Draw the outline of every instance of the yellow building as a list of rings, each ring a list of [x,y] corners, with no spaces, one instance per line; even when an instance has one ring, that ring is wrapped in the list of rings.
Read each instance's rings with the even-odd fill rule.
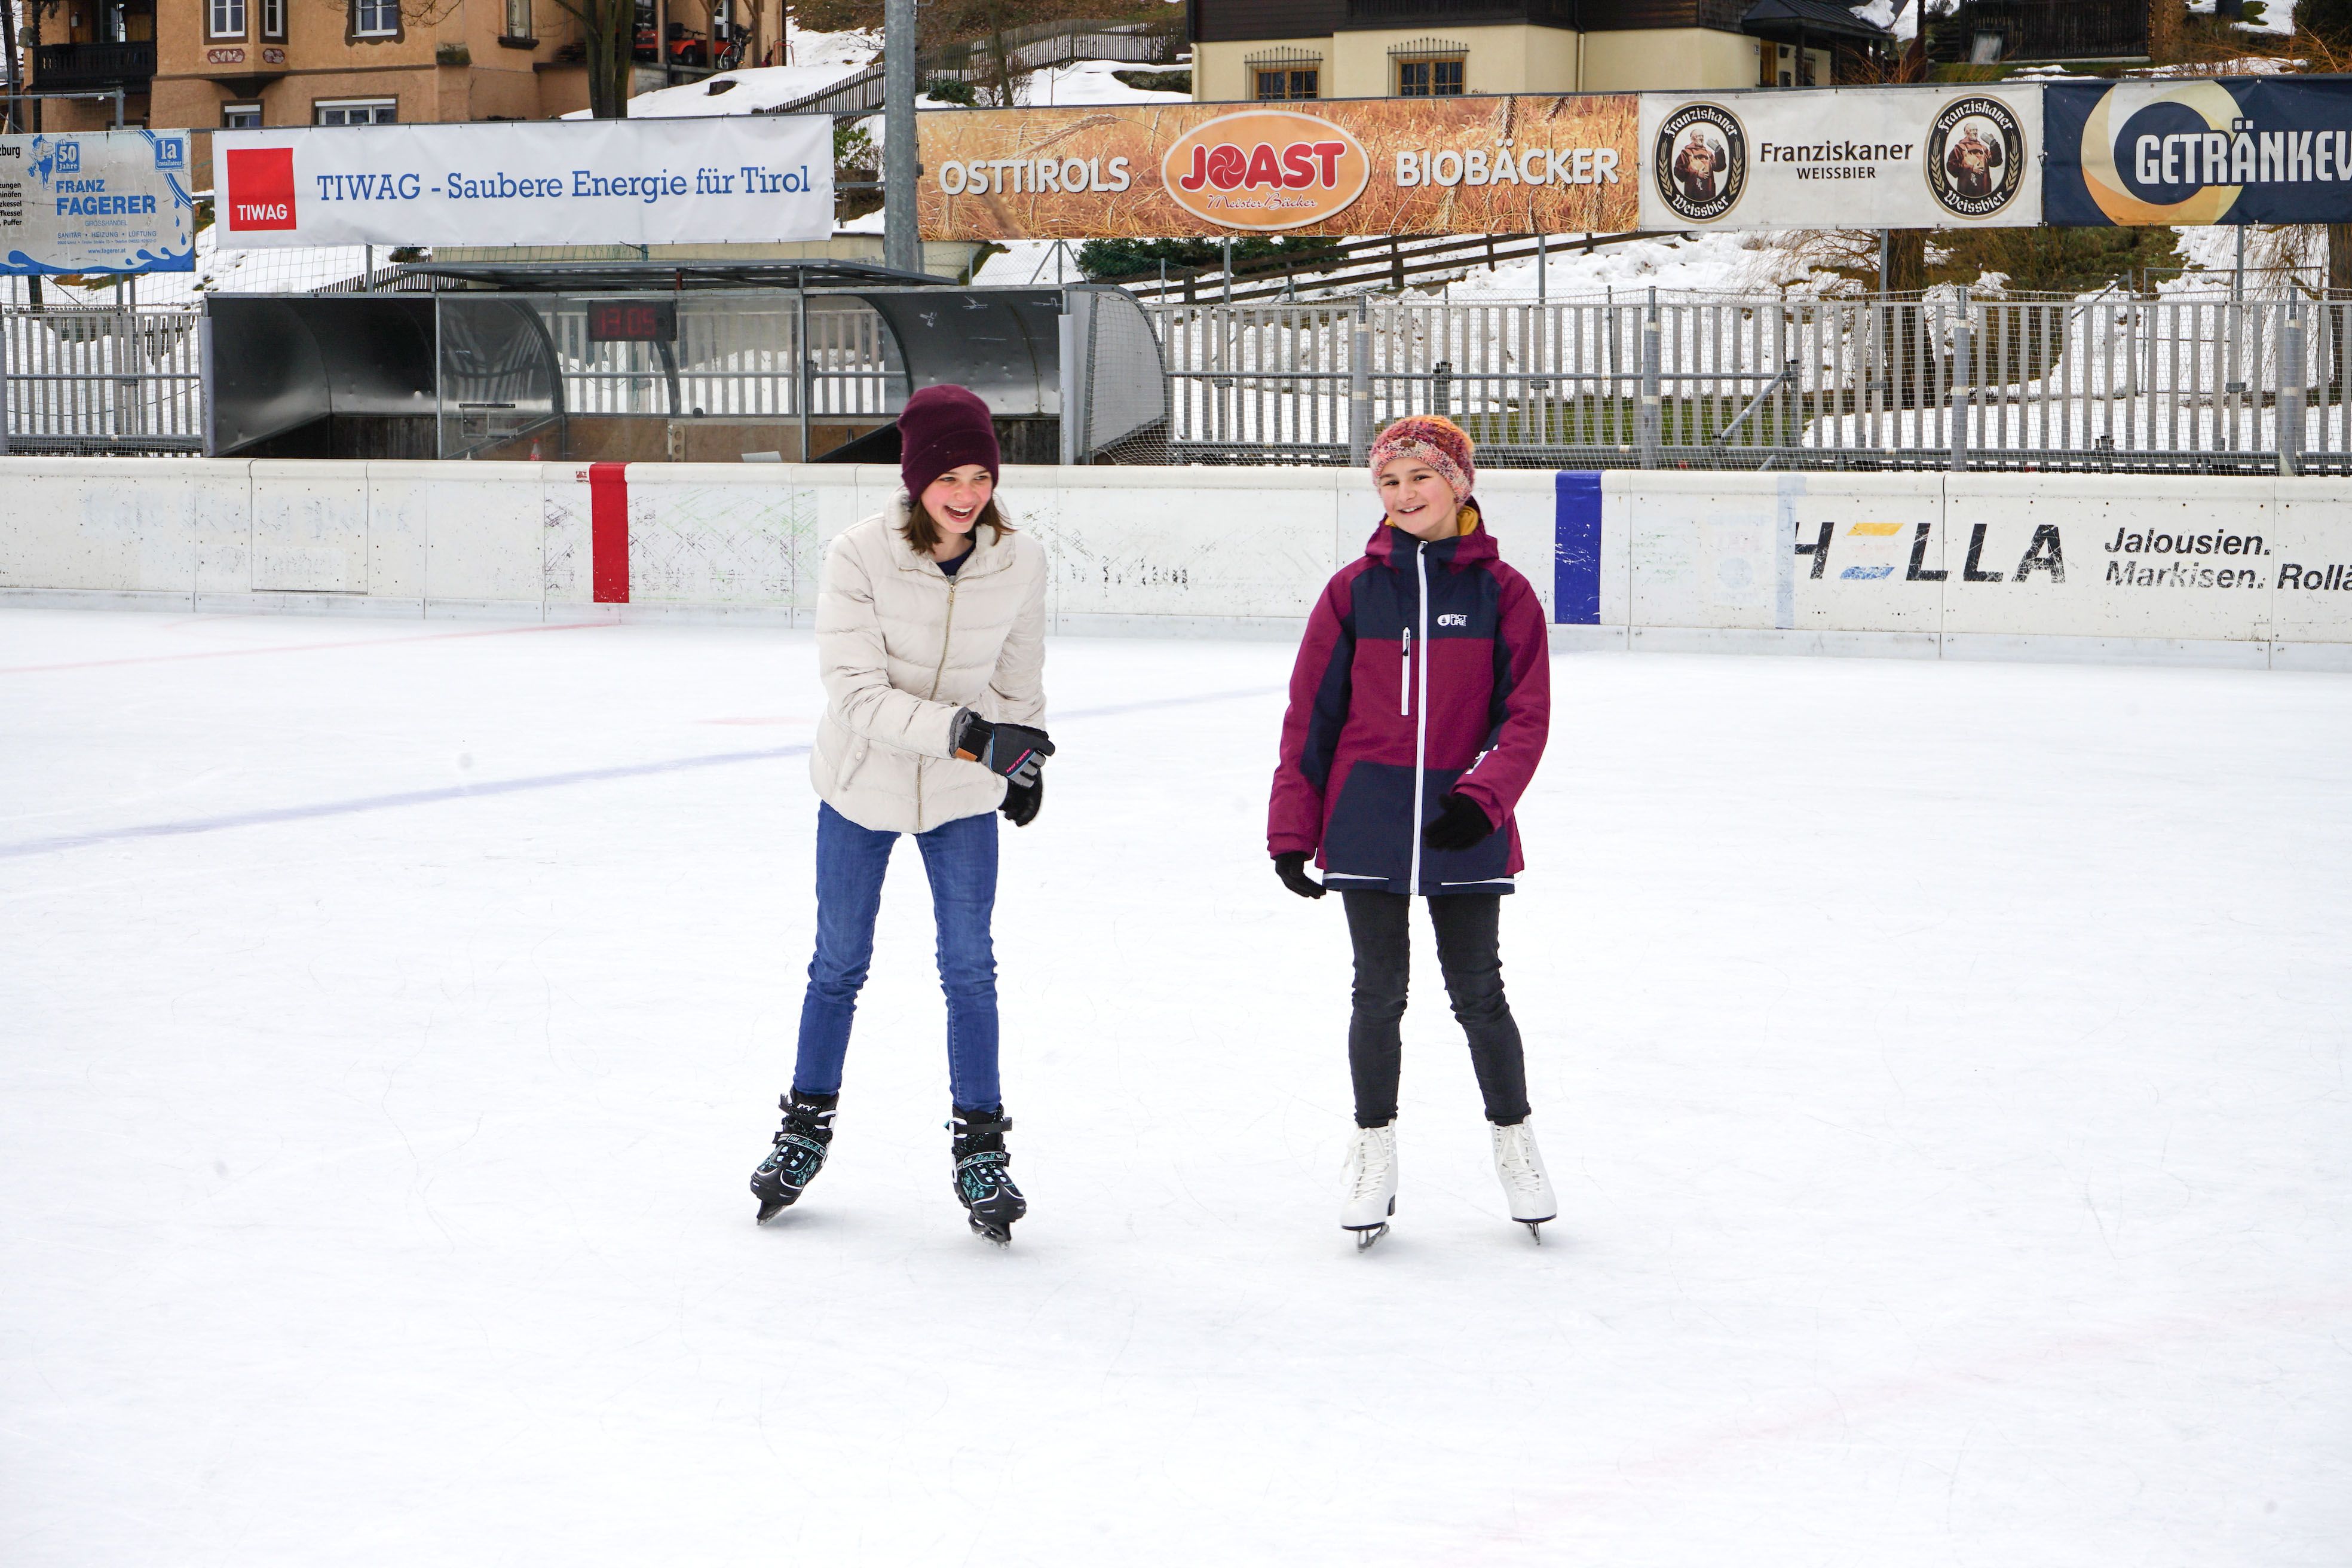
[[[1747,0],[1186,0],[1193,48],[1193,97],[1202,101],[1637,90],[1699,90],[1832,83],[1839,51],[1871,47],[1888,36],[1827,0],[1794,0],[1803,14],[1790,19],[1789,0],[1773,0],[1768,20]]]
[[[576,19],[554,0],[464,0],[457,4],[423,4],[418,0],[31,0],[44,12],[41,46],[33,50],[29,84],[34,90],[123,90],[126,124],[203,132],[227,127],[543,119],[587,107],[590,90]],[[784,0],[640,0],[632,91],[646,91],[730,66],[760,64],[782,36]],[[111,121],[111,104],[49,101],[42,105],[46,125],[56,130],[96,129]],[[209,153],[200,145],[193,166],[208,171]]]

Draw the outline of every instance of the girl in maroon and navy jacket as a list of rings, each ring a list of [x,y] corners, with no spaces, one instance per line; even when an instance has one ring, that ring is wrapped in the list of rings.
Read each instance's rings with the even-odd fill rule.
[[[1386,512],[1360,559],[1335,574],[1317,601],[1294,668],[1269,815],[1268,847],[1283,883],[1305,899],[1341,891],[1354,949],[1353,1011],[1348,1038],[1357,1119],[1342,1223],[1365,1247],[1386,1231],[1398,1187],[1394,1127],[1409,953],[1407,918],[1412,894],[1427,896],[1444,984],[1466,1034],[1490,1128],[1496,1167],[1515,1218],[1535,1233],[1557,1208],[1528,1120],[1522,1045],[1501,984],[1497,933],[1500,901],[1524,864],[1513,811],[1539,762],[1548,734],[1549,705],[1547,620],[1528,581],[1501,560],[1472,495],[1472,441],[1449,419],[1420,416],[1393,423],[1371,447],[1369,465]],[[1324,870],[1320,885],[1305,872],[1310,855]]]

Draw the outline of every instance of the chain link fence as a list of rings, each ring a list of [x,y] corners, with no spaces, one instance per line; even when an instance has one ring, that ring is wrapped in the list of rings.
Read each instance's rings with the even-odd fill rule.
[[[2112,292],[2086,300],[1979,300],[1960,291],[1905,300],[1631,299],[1467,301],[1360,298],[1316,303],[1147,306],[1160,335],[1171,409],[1166,460],[1178,463],[1348,463],[1384,423],[1412,414],[1444,414],[1470,431],[1487,466],[1552,468],[1991,468],[2195,472],[2352,472],[2352,405],[2345,398],[2352,300],[2143,300]]]

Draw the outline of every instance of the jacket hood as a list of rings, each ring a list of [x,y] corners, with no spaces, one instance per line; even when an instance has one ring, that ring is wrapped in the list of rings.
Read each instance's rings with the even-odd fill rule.
[[[1476,522],[1469,531],[1428,544],[1387,522],[1385,517],[1376,525],[1365,549],[1366,555],[1385,564],[1398,565],[1410,561],[1412,549],[1418,545],[1435,563],[1461,567],[1499,560],[1499,552],[1490,529],[1485,522],[1482,509],[1474,497],[1465,500],[1463,510],[1475,515]]]

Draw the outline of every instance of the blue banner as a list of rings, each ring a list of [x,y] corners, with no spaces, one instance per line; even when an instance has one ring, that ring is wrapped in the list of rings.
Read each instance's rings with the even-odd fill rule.
[[[2205,79],[2104,84],[2053,83],[2044,87],[2044,222],[2066,226],[2244,224],[2330,224],[2352,222],[2352,79]]]

